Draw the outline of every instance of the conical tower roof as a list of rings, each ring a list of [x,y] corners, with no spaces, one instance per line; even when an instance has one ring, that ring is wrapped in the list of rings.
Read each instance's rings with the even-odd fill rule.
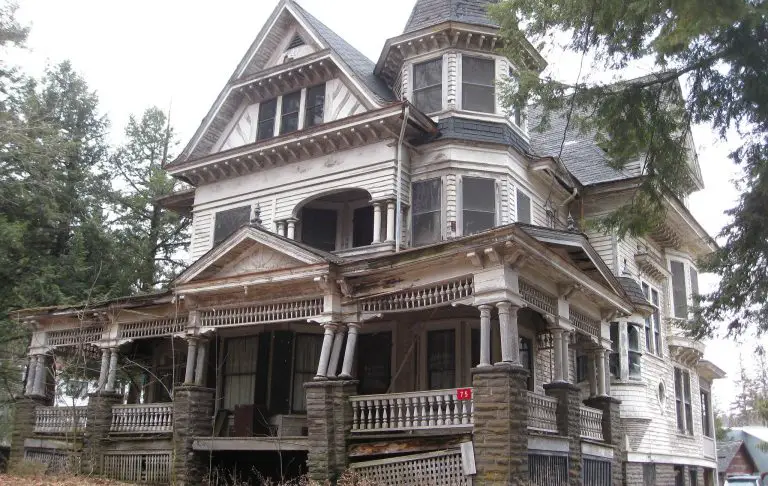
[[[417,0],[411,15],[403,33],[408,33],[449,21],[460,22],[491,27],[498,27],[497,23],[490,19],[487,10],[489,4],[497,3],[497,0]]]

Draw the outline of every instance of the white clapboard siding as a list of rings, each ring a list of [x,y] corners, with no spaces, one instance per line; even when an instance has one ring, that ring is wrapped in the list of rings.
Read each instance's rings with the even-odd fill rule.
[[[587,235],[591,244],[608,267],[615,272],[614,244],[615,238],[612,233],[604,234],[601,232],[593,230],[588,230]]]

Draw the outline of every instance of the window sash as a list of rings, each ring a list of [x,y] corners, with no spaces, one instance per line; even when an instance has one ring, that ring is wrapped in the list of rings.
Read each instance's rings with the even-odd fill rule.
[[[711,405],[709,392],[704,390],[700,390],[701,410],[702,432],[705,437],[712,437],[711,423],[710,416],[710,409]]]
[[[303,384],[312,381],[315,375],[322,347],[323,335],[317,334],[297,334],[295,338],[294,351],[293,378],[292,412],[302,412],[306,411],[306,396]]]
[[[466,177],[462,179],[462,234],[466,236],[484,231],[493,228],[496,224],[496,187],[494,179]],[[470,192],[474,189],[476,193]]]
[[[463,56],[462,61],[462,109],[465,110],[486,113],[495,113],[496,109],[495,92],[495,61],[491,59],[486,59],[467,56]]]
[[[672,275],[673,301],[674,316],[678,318],[688,318],[688,313],[687,294],[685,278],[685,265],[681,262],[672,260],[670,263],[670,267]]]
[[[214,229],[214,233],[213,237],[215,246],[222,242],[241,227],[249,222],[251,211],[251,206],[243,206],[236,208],[220,211],[215,214]]]
[[[293,132],[299,130],[299,116],[301,104],[301,91],[288,94],[282,96],[282,109],[280,129],[280,135]]]
[[[304,128],[309,128],[324,123],[324,113],[326,94],[326,84],[324,83],[307,89]]]
[[[516,191],[516,202],[517,222],[528,224],[532,224],[532,204],[531,199],[528,195],[523,192],[518,188]]]
[[[412,96],[414,105],[420,110],[426,113],[433,113],[441,110],[443,106],[442,92],[443,80],[443,62],[442,58],[436,59],[413,65],[413,77],[414,79]]]
[[[277,98],[261,103],[259,107],[258,125],[257,132],[257,141],[273,138],[275,134],[275,127],[277,107]]]
[[[420,246],[440,241],[442,237],[441,219],[442,209],[442,180],[438,178],[415,182],[412,185],[412,220],[411,224],[412,240],[413,246]]]

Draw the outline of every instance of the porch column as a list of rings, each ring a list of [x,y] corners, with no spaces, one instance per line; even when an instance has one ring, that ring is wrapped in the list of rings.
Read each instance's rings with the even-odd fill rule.
[[[327,376],[334,378],[338,376],[338,366],[343,344],[345,331],[343,325],[338,325],[334,338],[333,345],[328,368]]]
[[[330,357],[332,350],[335,331],[335,325],[331,324],[324,324],[325,331],[317,373],[314,379],[317,380],[323,380],[327,378],[327,374]]]
[[[562,372],[563,377],[563,381],[570,382],[570,356],[569,351],[570,337],[570,333],[564,331],[563,335],[562,346],[562,359],[561,361],[563,369]]]
[[[395,233],[395,201],[387,201],[387,216],[386,227],[387,231],[386,238],[386,242],[395,241],[396,236]]]
[[[479,305],[480,315],[481,334],[480,347],[480,361],[478,367],[491,367],[491,312],[492,306],[488,305]]]
[[[110,359],[108,376],[106,384],[105,391],[110,392],[115,392],[116,376],[118,361],[118,352],[117,348],[110,348]]]
[[[596,360],[599,360],[599,356],[596,351],[592,351],[588,356],[588,375],[590,391],[590,397],[595,397],[598,393],[598,377],[596,377]]]
[[[195,373],[195,384],[198,386],[205,386],[206,380],[206,365],[207,341],[200,341],[197,348],[196,368]]]
[[[382,210],[380,202],[374,202],[373,205],[374,216],[373,223],[373,238],[372,243],[376,244],[381,242],[381,210]]]
[[[292,218],[287,220],[287,234],[286,236],[288,239],[295,240],[295,232],[296,224],[299,220]]]
[[[109,352],[109,348],[102,349],[101,365],[99,378],[98,385],[98,390],[104,390],[108,378],[110,359]]]
[[[33,394],[39,396],[45,396],[45,380],[46,376],[45,365],[45,355],[37,355],[36,360],[35,370],[34,385]]]
[[[509,302],[501,302],[497,304],[499,316],[501,346],[502,362],[506,363],[510,363],[516,366],[520,366],[519,349],[519,337],[517,317],[518,307],[513,305]]]
[[[563,367],[562,363],[563,351],[562,353],[563,345],[563,330],[559,328],[550,329],[553,336],[554,352],[553,350],[554,360],[554,382],[563,382]]]
[[[285,222],[283,221],[277,221],[276,224],[276,230],[277,234],[281,236],[285,236]]]
[[[607,353],[603,350],[600,350],[595,353],[595,357],[597,362],[598,386],[598,396],[607,396],[610,394],[607,388],[608,378],[607,380],[606,365],[606,357]]]
[[[29,362],[27,371],[26,386],[25,394],[29,396],[34,393],[34,389],[36,369],[36,356],[29,356]]]
[[[197,339],[195,338],[187,338],[188,348],[186,364],[184,384],[194,384],[194,374],[196,361]]]
[[[342,369],[341,377],[347,379],[352,378],[352,368],[356,351],[356,344],[360,325],[357,323],[348,323],[347,325],[348,329],[346,346]]]

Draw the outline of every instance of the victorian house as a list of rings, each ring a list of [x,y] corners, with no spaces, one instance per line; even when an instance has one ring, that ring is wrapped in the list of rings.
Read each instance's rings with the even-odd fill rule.
[[[499,103],[498,83],[524,67],[543,70],[546,62],[531,44],[519,45],[515,60],[501,56],[498,26],[486,15],[487,0],[417,0],[404,32],[388,40],[375,64],[293,0],[281,0],[182,153],[165,169],[194,188],[165,200],[165,206],[193,217],[190,264],[167,291],[118,299],[95,306],[29,310],[18,314],[33,330],[25,395],[18,400],[11,461],[31,460],[124,480],[152,483],[199,484],[206,475],[235,470],[275,478],[307,473],[316,480],[332,479],[350,469],[381,484],[708,485],[717,477],[710,386],[723,372],[702,358],[704,348],[681,332],[699,286],[695,260],[713,251],[715,244],[688,211],[685,200],[666,198],[667,221],[644,239],[581,231],[576,222],[604,214],[626,201],[644,176],[639,163],[620,171],[611,168],[593,137],[565,129],[565,120],[554,119],[547,133],[533,132],[535,109],[508,110]],[[93,384],[85,406],[52,406],[67,366],[79,366],[79,375]],[[689,174],[696,188],[704,187],[693,150]]]

